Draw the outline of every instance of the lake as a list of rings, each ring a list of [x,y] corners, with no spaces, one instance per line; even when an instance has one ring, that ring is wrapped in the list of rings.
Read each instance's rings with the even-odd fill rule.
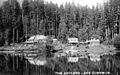
[[[73,63],[67,61],[67,57],[63,56],[64,57],[54,58],[56,59],[50,58],[46,59],[47,61],[47,63],[43,66],[30,64],[30,62],[28,60],[21,56],[13,56],[4,54],[0,54],[0,75],[61,75],[59,74],[66,75],[88,75],[92,74],[97,75],[95,74],[102,75],[120,75],[120,52],[118,52],[114,55],[104,55],[100,57],[100,61],[91,61],[90,58],[82,58],[77,61],[79,62]]]

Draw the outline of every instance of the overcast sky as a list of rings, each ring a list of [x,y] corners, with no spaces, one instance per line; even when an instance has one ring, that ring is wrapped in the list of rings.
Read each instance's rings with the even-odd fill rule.
[[[44,0],[49,2],[52,1],[53,3],[57,3],[58,5],[63,4],[67,3],[65,2],[70,2],[70,3],[74,2],[76,6],[78,4],[79,4],[83,6],[87,5],[91,7],[93,4],[94,6],[98,3],[102,4],[104,2],[108,0]],[[3,1],[7,1],[5,0],[0,0],[0,5],[2,5]],[[21,5],[23,0],[17,0],[20,2]]]

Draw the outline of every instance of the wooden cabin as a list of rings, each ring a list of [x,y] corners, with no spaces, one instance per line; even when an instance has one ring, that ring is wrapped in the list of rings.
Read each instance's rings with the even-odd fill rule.
[[[41,35],[35,35],[33,36],[32,36],[24,42],[24,44],[29,45],[33,45],[41,42],[45,43],[47,38],[47,36]]]
[[[71,37],[73,38],[68,38],[68,43],[74,45],[75,43],[75,45],[79,43],[78,38]]]

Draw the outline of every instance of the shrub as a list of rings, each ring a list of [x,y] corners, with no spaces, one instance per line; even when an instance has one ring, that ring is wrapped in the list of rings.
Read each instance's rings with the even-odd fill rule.
[[[119,50],[120,46],[120,35],[119,35],[115,37],[114,42],[114,47],[118,48]]]
[[[110,39],[112,40],[107,40],[102,42],[103,45],[113,45],[114,43],[114,39]]]

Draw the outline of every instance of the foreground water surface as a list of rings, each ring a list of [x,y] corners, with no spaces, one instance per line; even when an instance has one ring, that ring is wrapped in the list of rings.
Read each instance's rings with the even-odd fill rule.
[[[66,75],[94,75],[92,74],[97,75],[104,75],[102,74],[109,75],[120,75],[120,53],[118,52],[114,55],[106,55],[102,56],[100,61],[96,61],[96,62],[90,60],[89,58],[79,59],[79,61],[75,63],[71,63],[67,61],[67,57],[61,57],[54,59],[51,58],[47,59],[47,64],[43,66],[39,66],[30,64],[27,59],[26,59],[23,57],[18,56],[14,56],[2,54],[0,54],[0,75],[61,75],[59,74]],[[77,72],[75,73],[72,72]]]

